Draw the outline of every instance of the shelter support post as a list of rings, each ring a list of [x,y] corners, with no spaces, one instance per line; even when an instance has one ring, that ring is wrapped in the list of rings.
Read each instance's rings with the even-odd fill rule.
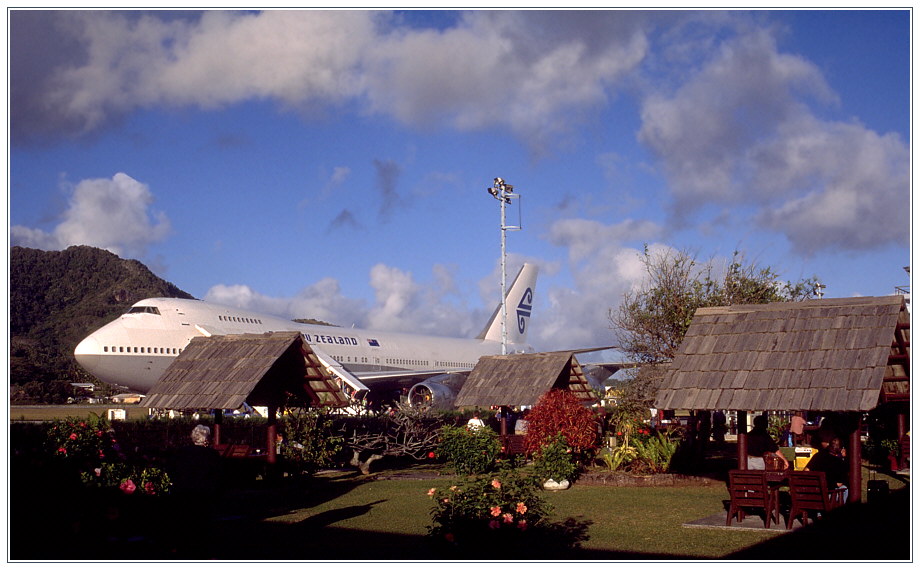
[[[747,469],[747,433],[746,429],[747,423],[747,413],[743,411],[737,411],[737,422],[738,428],[737,443],[738,469]]]
[[[848,480],[850,483],[847,503],[857,503],[861,502],[861,490],[862,486],[861,475],[861,441],[860,437],[861,427],[861,418],[857,415],[855,425],[855,429],[850,433],[850,437],[848,453],[849,467],[849,475]]]
[[[277,406],[272,405],[268,407],[268,421],[266,433],[267,433],[266,438],[267,438],[266,445],[267,455],[266,459],[268,464],[272,465],[276,464],[277,460],[276,437],[277,439]]]
[[[221,427],[223,414],[221,409],[215,409],[213,413],[214,417],[214,427],[212,437],[212,445],[216,446],[221,444]]]

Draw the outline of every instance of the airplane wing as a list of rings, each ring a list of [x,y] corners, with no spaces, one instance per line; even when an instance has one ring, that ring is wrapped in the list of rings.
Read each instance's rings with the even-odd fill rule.
[[[326,367],[329,372],[338,378],[340,382],[351,388],[345,391],[353,398],[360,399],[364,395],[371,390],[342,365],[332,357],[316,347],[311,345],[311,349],[323,365]]]

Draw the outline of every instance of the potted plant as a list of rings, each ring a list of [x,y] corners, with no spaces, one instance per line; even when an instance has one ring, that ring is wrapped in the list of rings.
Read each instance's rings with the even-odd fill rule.
[[[544,488],[552,490],[568,489],[577,471],[578,467],[573,457],[571,450],[562,434],[557,434],[546,444],[542,446],[536,455],[534,462],[534,469],[536,474],[543,482]]]

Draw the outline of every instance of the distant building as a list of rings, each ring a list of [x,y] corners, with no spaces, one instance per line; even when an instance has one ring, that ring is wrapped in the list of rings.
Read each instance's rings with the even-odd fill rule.
[[[123,393],[112,396],[112,402],[120,404],[136,404],[140,403],[145,396],[141,394],[131,393]]]

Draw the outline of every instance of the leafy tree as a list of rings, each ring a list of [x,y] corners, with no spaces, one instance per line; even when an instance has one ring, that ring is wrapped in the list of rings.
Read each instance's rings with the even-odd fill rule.
[[[773,269],[747,262],[741,253],[735,252],[730,263],[723,273],[716,271],[714,261],[700,262],[690,252],[669,250],[653,252],[646,246],[642,260],[648,276],[643,288],[626,293],[619,307],[608,312],[609,321],[616,332],[620,348],[629,359],[642,365],[630,380],[626,388],[627,396],[647,402],[653,400],[664,371],[663,365],[674,358],[697,309],[705,307],[804,300],[813,297],[818,282],[816,277],[794,282],[782,281]]]

